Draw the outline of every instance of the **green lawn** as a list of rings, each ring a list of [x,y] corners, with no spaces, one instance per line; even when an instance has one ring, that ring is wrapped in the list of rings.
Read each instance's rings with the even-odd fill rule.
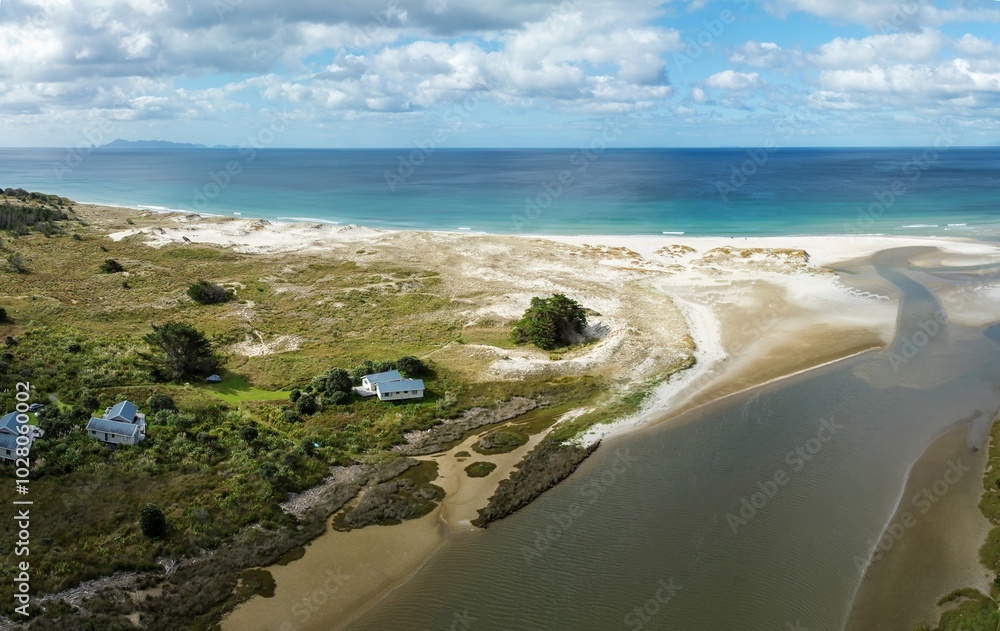
[[[223,381],[219,383],[203,383],[191,386],[217,397],[228,403],[238,403],[248,401],[265,401],[288,400],[291,391],[281,390],[265,390],[251,385],[244,376],[224,371],[219,373]]]

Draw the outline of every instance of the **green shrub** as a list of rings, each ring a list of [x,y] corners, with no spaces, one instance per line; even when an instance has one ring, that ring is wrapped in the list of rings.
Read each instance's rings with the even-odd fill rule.
[[[349,393],[341,391],[335,391],[328,394],[323,397],[323,401],[324,405],[334,405],[345,404],[349,402],[351,397]]]
[[[306,415],[311,415],[316,413],[319,409],[314,395],[309,393],[305,393],[300,396],[296,402],[296,410],[299,414]]]
[[[147,399],[146,404],[151,414],[166,410],[167,411],[177,411],[177,407],[173,399],[168,395],[161,393],[157,393],[152,395]]]
[[[247,425],[242,427],[239,431],[239,434],[242,440],[248,444],[253,442],[259,437],[259,433],[256,427],[251,425]]]
[[[231,300],[234,295],[232,289],[227,289],[219,285],[200,279],[191,285],[187,291],[187,295],[194,301],[204,305],[222,303]]]
[[[101,264],[100,269],[101,273],[111,274],[123,272],[126,269],[120,263],[113,259],[108,258]]]
[[[12,253],[8,255],[7,260],[8,270],[15,273],[25,274],[29,271],[23,257],[18,253]]]
[[[409,377],[420,377],[428,374],[428,369],[425,363],[418,358],[411,356],[403,356],[395,362],[396,368]]]
[[[482,461],[480,462],[475,462],[465,467],[465,471],[469,477],[476,478],[486,477],[496,469],[496,464],[489,462]]]
[[[140,529],[145,536],[151,538],[162,538],[166,533],[167,525],[165,517],[160,508],[156,505],[148,502],[141,510],[139,518]]]

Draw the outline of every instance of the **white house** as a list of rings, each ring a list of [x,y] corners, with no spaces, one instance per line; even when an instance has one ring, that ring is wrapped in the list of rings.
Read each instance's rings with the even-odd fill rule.
[[[380,400],[387,401],[423,398],[425,387],[422,380],[407,379],[397,370],[390,371],[363,376],[361,387],[355,388],[355,392],[362,397],[368,397],[377,395]]]
[[[404,378],[398,370],[390,370],[390,371],[363,376],[361,389],[373,394],[377,394],[377,384],[385,382],[399,381]]]
[[[423,397],[425,388],[423,380],[405,379],[382,382],[376,383],[376,392],[380,401],[393,400],[416,399]]]
[[[16,450],[18,449],[17,438],[22,435],[26,436],[28,441],[26,446],[29,452],[34,439],[43,435],[44,433],[42,429],[35,425],[28,425],[23,435],[20,430],[21,424],[17,422],[18,412],[11,412],[0,418],[0,459],[13,463],[18,457]]]
[[[91,418],[87,426],[87,431],[90,436],[102,442],[110,444],[124,444],[133,445],[144,440],[146,427],[145,414],[139,413],[136,404],[126,400],[106,409],[104,415],[100,418]]]

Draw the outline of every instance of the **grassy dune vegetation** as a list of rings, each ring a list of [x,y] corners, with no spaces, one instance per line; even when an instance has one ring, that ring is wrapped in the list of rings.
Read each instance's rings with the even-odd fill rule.
[[[519,394],[552,405],[591,399],[603,388],[599,379],[566,377],[532,381],[484,382],[470,379],[462,367],[433,362],[435,351],[458,340],[463,332],[458,309],[441,289],[435,272],[376,264],[364,266],[326,254],[243,255],[224,248],[188,244],[149,248],[134,237],[115,242],[75,217],[68,203],[47,198],[3,200],[20,218],[47,217],[44,230],[26,219],[3,235],[0,258],[16,257],[24,269],[0,271],[0,305],[9,316],[0,329],[0,409],[12,410],[14,383],[28,380],[34,388],[32,400],[49,406],[39,422],[48,433],[32,447],[32,591],[37,595],[54,593],[118,571],[160,570],[160,561],[218,551],[211,568],[196,564],[177,571],[161,594],[142,606],[144,626],[151,628],[207,628],[232,601],[237,575],[246,567],[270,561],[322,531],[322,519],[341,504],[329,503],[298,523],[278,507],[290,494],[322,481],[332,465],[399,460],[388,452],[410,430],[428,428],[475,406],[489,407]],[[424,400],[392,404],[355,398],[310,414],[297,414],[288,394],[330,368],[350,369],[366,360],[390,360],[411,354],[431,365]],[[138,361],[151,326],[170,321],[187,323],[206,333],[222,360],[223,383],[156,383]],[[126,397],[148,412],[146,400],[156,393],[170,396],[178,409],[148,414],[148,438],[139,445],[110,450],[88,437],[83,429],[90,415]],[[123,616],[135,609],[135,603],[97,599],[86,606],[93,614],[81,628],[132,628]],[[11,614],[14,524],[0,524],[0,613]],[[189,299],[187,289],[201,278],[234,290],[233,300],[204,306]],[[152,540],[141,534],[137,515],[150,501],[161,508],[169,525],[166,537]],[[72,607],[53,603],[32,628],[64,628]],[[427,502],[438,498],[404,481],[388,483],[376,492],[390,496],[415,494]],[[476,331],[484,339],[504,339],[510,327]],[[110,258],[125,269],[111,274],[100,268]],[[163,221],[136,216],[123,224]],[[388,514],[391,519],[406,517],[402,509]]]

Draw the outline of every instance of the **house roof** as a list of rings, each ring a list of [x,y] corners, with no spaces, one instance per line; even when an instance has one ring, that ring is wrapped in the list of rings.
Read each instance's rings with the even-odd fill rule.
[[[139,430],[138,425],[131,423],[117,421],[101,418],[91,418],[87,426],[88,431],[93,430],[99,432],[103,432],[135,437]]]
[[[370,383],[379,383],[402,380],[403,378],[401,374],[398,370],[390,370],[390,371],[368,375],[364,378]]]
[[[5,434],[0,434],[0,449],[8,449],[13,452],[17,447],[16,436]]]
[[[117,421],[131,423],[133,422],[138,412],[136,404],[126,400],[118,403],[108,410],[104,418],[111,421]]]
[[[384,394],[404,391],[419,390],[424,390],[424,385],[423,380],[401,379],[395,381],[380,383],[377,386],[377,390]]]
[[[17,412],[10,412],[2,417],[0,420],[0,434],[18,434],[18,424],[16,418],[18,414]]]

